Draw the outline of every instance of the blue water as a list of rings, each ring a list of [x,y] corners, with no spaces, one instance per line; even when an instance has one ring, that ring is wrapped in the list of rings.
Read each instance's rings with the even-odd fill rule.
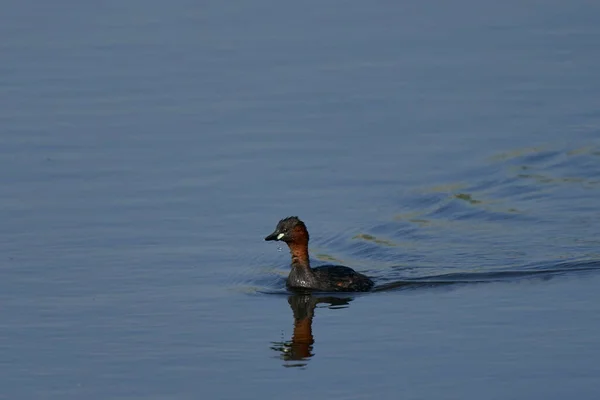
[[[238,399],[242,398],[429,399],[596,399],[600,390],[598,331],[600,327],[600,100],[600,5],[593,2],[358,2],[174,2],[142,1],[89,3],[61,0],[50,3],[4,2],[0,16],[0,284],[0,399]],[[313,265],[335,261],[371,275],[379,287],[374,293],[344,296],[290,296],[284,285],[289,263],[288,249],[262,241],[281,218],[297,214],[308,224]]]

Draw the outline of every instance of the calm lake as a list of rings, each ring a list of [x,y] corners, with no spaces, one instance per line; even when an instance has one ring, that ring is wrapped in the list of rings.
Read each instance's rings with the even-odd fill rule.
[[[598,399],[600,385],[600,3],[589,1],[317,1],[108,1],[96,3],[61,0],[35,3],[7,0],[0,14],[0,399],[42,399]],[[296,214],[309,226],[312,264],[344,264],[372,277],[378,286],[373,293],[293,295],[284,289],[290,261],[287,246],[264,241],[279,219]]]

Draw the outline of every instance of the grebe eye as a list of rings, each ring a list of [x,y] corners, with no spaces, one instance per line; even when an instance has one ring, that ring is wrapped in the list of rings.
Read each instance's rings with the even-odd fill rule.
[[[277,240],[279,240],[285,236],[285,234],[283,233],[279,233],[277,236]]]

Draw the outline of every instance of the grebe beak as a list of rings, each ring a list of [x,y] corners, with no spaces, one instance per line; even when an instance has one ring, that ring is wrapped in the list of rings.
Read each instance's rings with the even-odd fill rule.
[[[265,236],[265,241],[276,241],[281,240],[284,236],[284,234],[277,231],[274,232],[266,237]]]

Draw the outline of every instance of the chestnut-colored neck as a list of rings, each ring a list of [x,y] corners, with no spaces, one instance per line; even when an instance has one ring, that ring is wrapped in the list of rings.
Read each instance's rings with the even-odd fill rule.
[[[296,242],[297,241],[288,243],[291,255],[292,261],[292,267],[299,267],[303,268],[310,269],[309,257],[308,250],[308,241],[302,241]]]

